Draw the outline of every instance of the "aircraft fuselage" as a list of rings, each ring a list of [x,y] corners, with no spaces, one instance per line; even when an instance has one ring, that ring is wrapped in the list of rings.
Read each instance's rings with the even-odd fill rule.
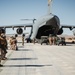
[[[42,37],[40,36],[49,36],[49,34],[55,34],[53,35],[57,34],[60,28],[60,22],[59,18],[55,15],[51,14],[47,14],[49,15],[46,15],[37,20],[35,24],[33,26],[33,32],[31,36],[31,39],[35,38],[35,37],[39,39]]]

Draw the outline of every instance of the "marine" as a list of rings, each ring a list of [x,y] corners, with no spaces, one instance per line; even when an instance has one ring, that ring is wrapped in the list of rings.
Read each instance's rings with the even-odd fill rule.
[[[3,60],[8,59],[4,56],[6,56],[8,46],[7,48],[7,42],[5,34],[5,31],[2,29],[0,29],[0,67],[4,66],[1,64],[1,60]]]
[[[17,42],[16,38],[12,36],[10,39],[10,49],[13,50],[17,50],[18,49],[17,46]]]

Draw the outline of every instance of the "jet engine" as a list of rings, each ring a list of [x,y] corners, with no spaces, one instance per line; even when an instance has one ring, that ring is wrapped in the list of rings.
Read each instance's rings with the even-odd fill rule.
[[[22,34],[23,33],[23,29],[21,28],[19,28],[16,30],[17,34]]]
[[[61,28],[60,28],[57,34],[60,35],[63,33],[63,29]]]

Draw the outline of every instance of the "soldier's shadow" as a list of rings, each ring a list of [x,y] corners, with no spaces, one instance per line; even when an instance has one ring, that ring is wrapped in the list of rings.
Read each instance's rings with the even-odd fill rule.
[[[49,66],[53,66],[51,65],[44,65],[38,64],[34,65],[36,64],[32,65],[33,64],[29,65],[4,65],[4,67],[42,67]]]
[[[19,49],[16,51],[32,51],[34,50],[28,49]]]
[[[37,58],[8,58],[8,60],[37,60]]]

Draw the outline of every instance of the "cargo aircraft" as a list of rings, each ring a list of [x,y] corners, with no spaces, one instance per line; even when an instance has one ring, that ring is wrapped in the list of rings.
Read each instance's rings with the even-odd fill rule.
[[[69,28],[71,31],[74,27],[75,29],[75,26],[71,25],[72,26],[68,25],[62,25],[61,26],[59,17],[51,13],[50,9],[52,1],[53,0],[48,0],[48,13],[46,15],[36,20],[36,19],[33,19],[33,20],[33,24],[24,24],[16,25],[4,26],[0,26],[0,29],[4,30],[3,29],[5,30],[7,28],[13,28],[11,29],[17,28],[16,32],[17,30],[17,34],[23,34],[23,29],[22,28],[23,26],[25,30],[26,27],[31,27],[31,32],[29,37],[31,38],[29,39],[35,39],[33,38],[40,39],[41,39],[41,36],[49,36],[50,34],[55,35],[61,35],[63,32],[63,28]],[[34,23],[35,20],[37,21],[35,22]]]

